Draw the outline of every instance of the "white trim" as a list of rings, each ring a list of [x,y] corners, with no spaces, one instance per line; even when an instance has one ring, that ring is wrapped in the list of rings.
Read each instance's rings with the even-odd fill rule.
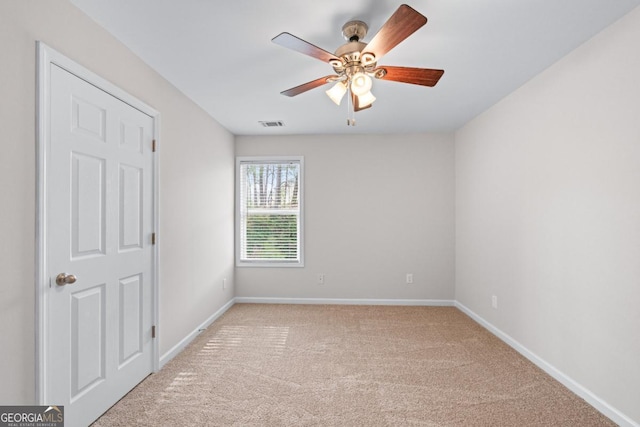
[[[323,298],[283,298],[261,297],[235,297],[235,303],[242,303],[269,304],[303,304],[326,305],[376,305],[399,306],[455,306],[455,300],[432,300],[396,299],[345,299]]]
[[[153,355],[152,366],[153,372],[158,372],[160,368],[159,326],[160,324],[159,309],[160,305],[159,286],[161,282],[160,277],[160,246],[159,241],[161,237],[159,236],[160,222],[160,128],[160,114],[158,113],[154,118],[155,154],[153,152],[153,170],[152,174],[153,184],[153,230],[156,234],[156,244],[154,245],[153,254],[152,279],[155,285],[152,289],[153,295],[153,323],[156,327],[157,333],[156,338],[152,341],[153,351]]]
[[[36,225],[35,294],[35,332],[36,336],[35,349],[35,387],[37,404],[44,404],[46,397],[45,377],[47,371],[45,350],[47,346],[46,326],[47,312],[47,300],[46,285],[48,280],[46,273],[48,268],[46,256],[47,236],[46,224],[47,220],[46,203],[47,173],[46,152],[46,137],[49,133],[48,111],[49,96],[50,69],[47,65],[51,62],[49,49],[41,42],[37,42],[36,127]]]
[[[108,93],[118,99],[146,114],[154,118],[160,114],[157,110],[105,79],[67,57],[40,41],[36,41],[39,56],[47,62],[42,61],[39,65],[43,66],[49,63],[54,64],[73,74],[77,77],[98,88]],[[49,71],[45,70],[46,74],[48,78]]]
[[[493,334],[526,358],[562,384],[575,394],[583,399],[597,410],[617,424],[626,427],[640,427],[640,425],[636,423],[617,409],[601,399],[589,390],[528,349],[510,336],[499,329],[459,302],[455,300],[455,306]]]
[[[50,74],[50,65],[56,65],[90,84],[99,88],[152,118],[154,122],[154,139],[159,142],[159,112],[111,83],[41,42],[37,40],[37,65],[36,100],[37,106],[36,131],[36,225],[35,294],[35,358],[35,380],[36,402],[41,405],[47,404],[46,385],[48,373],[46,363],[47,333],[47,290],[48,283],[46,251],[47,245],[46,176],[47,164],[46,157],[49,144]],[[159,295],[159,278],[158,273],[159,259],[158,244],[153,249],[152,283],[153,303],[153,312],[152,316],[155,326],[159,327],[158,319]],[[159,160],[154,154],[153,165],[154,229],[158,229]],[[159,366],[159,354],[158,339],[154,339],[152,350],[152,369],[157,370]]]
[[[190,333],[168,351],[160,357],[160,369],[162,367],[182,351],[202,332],[207,328],[216,320],[235,304],[235,299],[232,299],[228,302]]]

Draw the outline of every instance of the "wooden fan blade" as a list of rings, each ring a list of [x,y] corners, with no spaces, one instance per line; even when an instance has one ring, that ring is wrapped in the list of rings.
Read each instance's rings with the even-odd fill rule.
[[[320,60],[324,62],[328,62],[331,60],[337,60],[335,55],[314,45],[287,32],[283,32],[272,39],[272,42],[282,46],[304,54]]]
[[[352,97],[352,101],[354,108],[354,112],[357,112],[366,109],[371,108],[373,104],[370,104],[366,106],[362,107],[360,106],[359,97],[352,92],[350,92]]]
[[[444,70],[403,67],[389,66],[381,66],[375,69],[374,73],[380,70],[385,70],[386,74],[379,78],[383,80],[388,80],[426,86],[432,87],[436,85],[441,77],[444,73]]]
[[[397,45],[408,37],[421,27],[426,24],[427,18],[406,4],[402,4],[396,11],[387,21],[362,51],[362,53],[370,53],[374,55],[376,61]]]
[[[322,77],[295,87],[281,92],[281,94],[287,96],[292,97],[298,95],[307,91],[323,85],[329,82],[333,78],[340,78],[336,75],[330,75],[328,76]]]

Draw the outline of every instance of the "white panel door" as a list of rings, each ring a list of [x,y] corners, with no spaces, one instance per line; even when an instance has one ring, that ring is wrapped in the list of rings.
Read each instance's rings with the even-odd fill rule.
[[[87,426],[149,374],[153,369],[152,332],[153,309],[152,280],[153,252],[151,242],[153,222],[152,154],[153,118],[57,66],[51,64],[50,146],[47,162],[47,262],[50,281],[47,311],[48,330],[46,363],[48,372],[47,395],[51,404],[64,405],[66,426]]]

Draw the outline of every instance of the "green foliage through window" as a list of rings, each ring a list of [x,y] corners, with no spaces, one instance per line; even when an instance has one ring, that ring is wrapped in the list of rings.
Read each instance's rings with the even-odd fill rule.
[[[295,260],[297,257],[297,215],[250,215],[247,217],[246,234],[246,253],[248,259],[280,259]]]

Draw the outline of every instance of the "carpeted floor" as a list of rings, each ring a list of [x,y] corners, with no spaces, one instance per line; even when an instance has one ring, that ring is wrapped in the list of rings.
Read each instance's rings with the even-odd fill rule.
[[[612,422],[454,307],[333,306],[313,305],[269,305],[237,304],[199,336],[188,348],[171,361],[158,373],[150,376],[100,418],[94,426],[579,426],[612,426]]]

